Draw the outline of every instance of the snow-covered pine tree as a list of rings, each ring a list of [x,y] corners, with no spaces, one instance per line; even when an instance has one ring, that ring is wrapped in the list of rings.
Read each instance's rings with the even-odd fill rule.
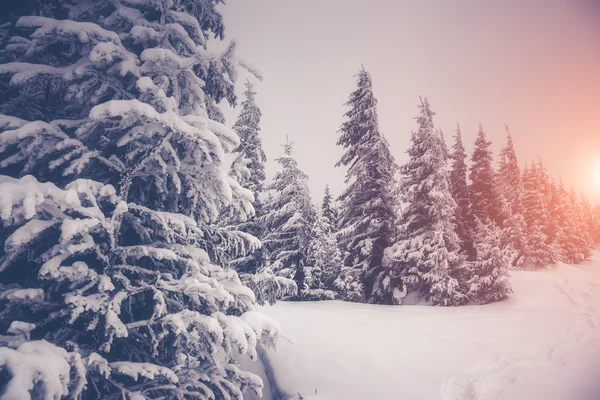
[[[360,271],[350,266],[345,266],[342,260],[343,259],[337,238],[337,224],[339,216],[338,208],[333,199],[328,185],[326,185],[320,214],[312,231],[312,237],[310,248],[310,263],[319,267],[323,271],[322,280],[324,287],[335,292],[336,298],[349,301],[359,301],[364,300],[363,286],[360,280]]]
[[[565,190],[562,179],[556,188],[554,195],[551,200],[550,209],[555,225],[556,235],[555,252],[556,250],[557,260],[567,263],[575,263],[574,256],[577,252],[572,240],[571,235],[576,234],[577,226],[573,208],[570,202],[569,193]]]
[[[467,182],[467,169],[466,160],[467,156],[462,141],[460,126],[458,124],[454,137],[455,140],[452,149],[451,160],[452,158],[452,168],[449,176],[451,193],[457,205],[455,219],[456,227],[456,231],[461,241],[461,249],[471,258],[475,256],[473,245],[473,232],[474,222],[470,214],[469,195],[469,190]]]
[[[513,250],[503,247],[502,240],[502,231],[497,225],[490,221],[486,224],[482,223],[479,219],[476,219],[476,231],[474,244],[477,254],[476,260],[470,263],[470,271],[472,275],[468,282],[469,288],[468,296],[472,302],[483,304],[498,301],[504,299],[512,292],[509,275],[508,271],[514,258]]]
[[[378,302],[383,300],[373,296],[375,288],[381,284],[377,280],[382,270],[382,262],[384,251],[391,243],[395,236],[397,184],[395,178],[397,167],[390,151],[388,142],[379,130],[377,111],[377,101],[373,94],[372,80],[370,75],[363,67],[357,75],[357,88],[350,96],[346,104],[350,108],[344,115],[346,120],[339,129],[340,136],[337,143],[345,149],[345,153],[335,166],[347,166],[346,180],[347,187],[340,197],[339,223],[340,229],[338,235],[340,246],[344,254],[344,265],[359,270],[366,300],[370,302]]]
[[[523,185],[524,189],[523,204],[523,213],[527,227],[528,249],[525,263],[532,267],[538,267],[553,263],[557,260],[557,255],[554,248],[548,242],[548,225],[549,214],[546,193],[546,184],[543,167],[537,162],[533,162],[530,167],[526,167],[523,172]]]
[[[512,208],[508,202],[503,196],[500,197],[501,205],[501,213],[505,216],[502,225],[501,244],[501,248],[507,250],[511,256],[511,268],[521,268],[525,261],[528,250],[527,247],[527,228],[524,216],[520,213],[516,213],[512,212]]]
[[[240,146],[233,152],[250,161],[246,165],[250,172],[249,176],[240,182],[242,186],[248,189],[253,193],[255,209],[259,211],[261,203],[261,198],[264,192],[265,171],[264,165],[266,158],[262,145],[262,140],[259,135],[260,129],[260,120],[262,115],[260,110],[256,103],[254,85],[247,80],[244,95],[244,100],[241,104],[241,110],[237,120],[233,128],[240,138]]]
[[[593,245],[596,249],[600,244],[600,202],[596,201],[596,202],[592,208],[593,224],[592,235],[592,239]]]
[[[572,263],[578,263],[589,259],[591,254],[591,240],[588,227],[586,222],[585,215],[584,205],[580,196],[577,195],[573,187],[571,189],[567,197],[569,201],[572,214],[571,222],[573,231],[568,236],[568,238],[572,243],[577,252],[572,255]]]
[[[307,264],[307,252],[311,236],[311,229],[316,217],[316,210],[312,203],[308,186],[308,176],[299,169],[296,159],[292,156],[293,144],[288,141],[284,146],[284,155],[276,160],[281,166],[281,170],[277,173],[268,189],[274,191],[274,196],[265,203],[266,213],[260,218],[265,224],[267,233],[263,240],[263,244],[270,252],[272,270],[277,275],[288,278],[294,278],[298,286],[298,291],[301,292],[305,286],[305,268]]]
[[[235,104],[234,85],[237,63],[234,43],[219,55],[206,51],[209,36],[223,37],[224,26],[217,8],[218,0],[157,2],[152,0],[129,2],[64,0],[56,14],[66,18],[59,20],[46,16],[23,16],[8,28],[12,35],[0,52],[0,96],[3,100],[0,112],[11,117],[3,117],[0,151],[3,156],[0,170],[12,176],[35,175],[38,179],[63,185],[78,177],[95,179],[114,186],[126,201],[170,212],[181,212],[200,221],[213,221],[224,206],[238,204],[236,211],[241,217],[251,215],[250,194],[233,179],[219,176],[225,153],[240,145],[236,134],[208,116],[207,110],[213,102],[225,99]]]
[[[336,237],[336,233],[329,219],[322,211],[318,213],[311,229],[311,239],[307,250],[306,285],[307,289],[300,295],[304,298],[311,299],[332,299],[338,296],[334,291],[334,283],[340,273],[342,265],[342,260]]]
[[[259,217],[263,214],[261,197],[264,193],[264,185],[265,177],[264,164],[267,159],[262,147],[262,141],[259,135],[261,112],[256,103],[254,86],[251,82],[247,81],[240,113],[233,128],[240,138],[240,144],[233,152],[235,159],[232,164],[230,175],[243,187],[251,191],[253,196],[254,215],[249,218],[241,218],[234,207],[228,207],[220,217],[219,225],[232,232],[242,232],[259,238],[264,236],[264,227],[260,222]],[[227,257],[230,265],[239,272],[244,273],[256,274],[267,265],[268,255],[265,248],[241,248],[233,247]]]
[[[334,231],[337,227],[337,224],[339,216],[338,210],[334,202],[328,185],[325,186],[324,196],[322,202],[321,211],[323,216],[328,219],[331,227]]]
[[[403,178],[401,185],[403,201],[408,204],[404,211],[400,239],[386,253],[386,269],[381,277],[382,281],[376,292],[382,302],[400,304],[408,293],[418,292],[433,304],[446,306],[463,304],[468,300],[461,286],[464,278],[464,258],[460,254],[460,239],[456,233],[454,220],[456,204],[450,192],[449,181],[449,161],[441,133],[434,128],[433,119],[434,114],[426,98],[420,104],[420,115],[417,119],[419,127],[411,136],[412,144],[408,151],[409,161],[400,168]]]
[[[501,224],[500,207],[500,203],[495,186],[495,175],[492,163],[493,161],[492,152],[490,148],[491,142],[487,140],[486,135],[481,124],[480,124],[471,160],[472,161],[470,169],[469,178],[471,182],[469,189],[471,212],[473,218],[477,218],[484,223],[488,220],[492,221],[497,224]]]
[[[594,247],[593,242],[593,233],[594,227],[592,207],[590,202],[587,196],[582,192],[578,195],[578,206],[579,206],[581,222],[586,236],[586,241],[590,250]]]
[[[523,186],[521,177],[521,173],[512,138],[509,128],[505,124],[505,129],[507,133],[506,143],[500,152],[499,157],[496,185],[498,194],[504,197],[510,205],[512,213],[522,213],[523,191]]]
[[[564,261],[564,255],[562,251],[561,241],[564,239],[565,233],[564,229],[565,225],[565,217],[566,217],[563,199],[560,198],[560,187],[556,183],[554,179],[550,177],[546,185],[546,192],[545,196],[548,212],[548,218],[546,231],[547,233],[547,243],[552,249],[555,257],[555,261]]]
[[[503,217],[502,228],[502,246],[513,250],[514,257],[511,263],[512,267],[517,268],[523,264],[525,255],[527,251],[527,240],[525,219],[522,214],[523,210],[523,187],[519,165],[510,131],[506,125],[507,141],[499,155],[499,164],[496,176],[496,188],[501,204],[500,213]]]
[[[236,273],[211,265],[201,247],[210,248],[216,233],[206,227],[225,206],[234,205],[241,218],[252,215],[251,194],[228,176],[223,155],[240,144],[237,135],[226,127],[215,103],[225,98],[233,105],[237,60],[233,43],[222,55],[207,51],[208,36],[223,37],[223,20],[216,8],[220,0],[130,1],[92,1],[64,0],[36,10],[36,16],[24,16],[0,27],[8,39],[0,44],[0,171],[15,177],[33,173],[39,181],[51,181],[66,189],[66,200],[44,199],[50,185],[28,192],[24,214],[4,209],[2,234],[27,247],[4,246],[0,281],[12,284],[0,289],[0,298],[7,303],[17,298],[9,291],[34,288],[43,305],[55,306],[51,328],[44,321],[49,313],[11,313],[3,319],[0,333],[19,333],[23,340],[44,340],[80,353],[87,371],[77,363],[78,375],[88,378],[87,397],[175,398],[187,395],[199,398],[241,397],[241,390],[248,385],[258,389],[258,381],[231,364],[233,343],[242,344],[240,350],[252,352],[258,336],[234,318],[253,308],[254,295],[240,284]],[[60,229],[40,244],[22,236],[32,230],[36,240],[52,219]],[[9,191],[1,190],[3,204],[17,204],[14,187],[30,184],[21,180]],[[12,357],[32,349],[31,345],[13,350],[10,341],[1,350]],[[102,208],[97,204],[113,192],[122,200]],[[78,177],[92,178],[101,182],[80,185]],[[77,394],[79,385],[59,395]],[[50,277],[40,272],[50,269],[59,273]],[[68,351],[48,346],[56,355]],[[260,319],[259,314],[248,314],[248,318]]]
[[[39,183],[32,175],[17,179],[0,176],[0,313],[0,374],[5,398],[90,398],[115,399],[196,398],[201,399],[232,398],[241,399],[243,390],[250,387],[260,394],[262,383],[258,377],[239,369],[233,360],[238,352],[255,357],[257,343],[273,344],[279,334],[278,324],[255,310],[253,292],[243,285],[234,271],[211,264],[207,253],[197,247],[205,234],[193,219],[182,215],[156,211],[121,200],[113,187],[89,180],[76,180],[61,189],[50,183]]]

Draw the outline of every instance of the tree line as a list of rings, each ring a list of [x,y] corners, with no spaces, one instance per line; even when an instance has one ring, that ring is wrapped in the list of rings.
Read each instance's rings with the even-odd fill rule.
[[[350,95],[337,143],[346,151],[335,166],[347,168],[346,188],[339,198],[333,199],[327,186],[321,208],[313,206],[307,184],[309,178],[301,171],[292,155],[292,143],[285,144],[285,154],[277,160],[282,168],[262,193],[255,191],[255,199],[267,198],[254,219],[262,228],[253,232],[258,234],[268,255],[263,266],[278,276],[295,280],[298,290],[295,299],[339,299],[386,304],[402,304],[406,298],[417,299],[437,305],[459,305],[469,303],[487,303],[503,299],[511,293],[509,274],[510,269],[538,268],[558,262],[577,263],[587,260],[599,239],[600,206],[592,206],[586,197],[565,189],[563,183],[552,178],[539,158],[520,169],[510,131],[506,126],[506,141],[495,162],[485,131],[480,124],[472,153],[469,158],[463,144],[460,126],[456,126],[451,149],[447,147],[443,133],[434,124],[435,113],[426,98],[421,101],[416,130],[411,135],[408,162],[400,166],[395,163],[389,145],[378,126],[377,106],[369,73],[363,69],[357,75],[357,89]],[[259,116],[258,106],[250,100],[242,110],[238,123],[254,135],[251,147],[258,146],[259,118],[244,122],[250,109]],[[263,152],[260,160],[252,153],[245,153],[252,166],[265,162]],[[264,181],[264,168],[261,164],[259,177]]]

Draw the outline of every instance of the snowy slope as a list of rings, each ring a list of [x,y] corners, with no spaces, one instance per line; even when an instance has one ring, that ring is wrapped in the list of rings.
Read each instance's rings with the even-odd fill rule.
[[[283,342],[277,353],[268,351],[279,385],[289,393],[291,399],[299,393],[306,399],[405,399],[480,400],[495,399],[600,400],[600,254],[596,253],[592,261],[576,266],[561,264],[551,269],[514,272],[512,280],[515,293],[510,299],[496,304],[450,308],[419,306],[379,306],[338,302],[282,302],[263,310],[279,320],[285,333],[296,343]]]

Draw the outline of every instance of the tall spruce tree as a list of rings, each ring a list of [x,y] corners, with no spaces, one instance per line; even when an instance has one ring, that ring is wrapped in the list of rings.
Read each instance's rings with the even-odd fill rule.
[[[584,193],[580,193],[578,197],[578,203],[580,211],[583,228],[586,236],[586,240],[589,248],[593,248],[593,237],[594,223],[592,207],[590,202],[588,198]]]
[[[390,151],[388,142],[379,130],[377,111],[377,102],[374,96],[371,75],[362,68],[357,75],[357,88],[350,96],[346,106],[351,107],[345,114],[346,120],[339,129],[340,136],[337,143],[344,148],[345,152],[336,166],[347,166],[346,183],[349,185],[340,197],[340,214],[339,223],[342,228],[338,235],[341,248],[344,252],[344,265],[359,269],[367,301],[381,301],[373,296],[373,289],[379,285],[377,278],[382,269],[382,262],[384,251],[390,244],[395,235],[396,184],[394,177],[397,167]]]
[[[502,217],[502,246],[512,250],[513,257],[511,261],[512,267],[517,268],[523,264],[525,255],[527,252],[527,237],[525,220],[523,214],[523,186],[521,177],[521,173],[510,131],[506,125],[507,141],[500,153],[498,171],[496,175],[496,190],[501,202],[500,207],[500,214]]]
[[[525,220],[527,227],[528,247],[526,263],[533,267],[538,267],[549,264],[554,263],[558,258],[555,250],[549,241],[548,233],[549,229],[548,225],[549,215],[546,192],[546,182],[545,173],[540,162],[532,162],[529,168],[526,167],[523,173],[523,184],[524,188],[523,207]]]
[[[240,139],[240,144],[234,151],[238,158],[246,160],[245,165],[249,172],[240,183],[244,188],[249,189],[253,194],[254,198],[253,202],[257,217],[261,215],[261,198],[264,194],[265,170],[264,164],[267,160],[262,145],[262,141],[259,135],[260,129],[260,120],[262,115],[260,110],[256,103],[254,85],[248,80],[245,85],[244,99],[241,105],[241,110],[233,129],[238,135]]]
[[[462,141],[460,126],[458,124],[454,137],[455,141],[452,149],[453,151],[451,155],[452,163],[452,168],[449,176],[451,193],[457,205],[455,219],[457,233],[461,241],[461,249],[470,257],[474,257],[473,238],[473,230],[474,222],[471,216],[469,202],[469,190],[467,182],[467,169],[466,160],[467,156]]]
[[[460,240],[455,230],[454,218],[456,210],[456,204],[450,192],[449,177],[449,161],[441,133],[434,128],[433,119],[434,114],[426,99],[421,102],[420,115],[417,119],[419,129],[411,135],[412,145],[408,151],[409,161],[401,167],[403,201],[408,204],[403,216],[403,224],[398,242],[393,245],[387,255],[388,261],[386,270],[381,274],[381,283],[377,288],[376,294],[382,303],[401,303],[406,295],[411,292],[418,292],[432,303],[446,306],[463,304],[468,300],[461,285],[464,271],[464,259],[460,254]]]
[[[492,163],[493,161],[492,152],[490,148],[491,142],[487,140],[486,135],[481,124],[480,124],[471,160],[471,164],[469,178],[471,181],[469,188],[471,211],[473,218],[477,218],[484,223],[489,220],[497,224],[501,223],[499,206],[501,206],[496,192],[495,183],[495,175]]]
[[[272,270],[276,275],[295,279],[300,293],[305,287],[305,268],[307,264],[308,247],[310,243],[312,226],[316,218],[316,210],[312,203],[308,186],[308,176],[299,169],[297,162],[292,155],[293,143],[287,142],[284,146],[284,155],[276,160],[283,168],[276,174],[272,183],[267,189],[274,191],[274,195],[265,205],[266,213],[261,219],[266,224],[267,233],[262,242],[270,252]]]
[[[586,218],[586,211],[585,209],[586,205],[583,196],[578,196],[572,186],[568,198],[569,198],[574,218],[574,226],[576,230],[572,236],[571,234],[571,239],[576,246],[577,252],[573,257],[575,264],[589,259],[591,254],[591,238],[589,232],[589,227]]]
[[[505,198],[510,206],[511,213],[522,213],[523,191],[523,186],[521,177],[521,173],[512,138],[509,128],[505,126],[507,134],[506,143],[500,152],[499,157],[499,163],[496,184],[498,194]]]
[[[226,206],[234,206],[241,219],[252,214],[249,192],[228,176],[224,155],[240,144],[236,134],[225,127],[216,103],[224,99],[235,104],[234,86],[237,64],[234,44],[219,54],[207,51],[209,37],[223,38],[224,27],[217,0],[138,1],[55,1],[0,27],[10,38],[0,44],[0,172],[13,177],[0,176],[0,203],[4,204],[0,218],[0,345],[3,394],[9,397],[60,398],[242,398],[244,387],[261,392],[260,378],[240,370],[233,360],[239,351],[256,358],[257,337],[269,343],[278,335],[276,325],[256,312],[253,293],[242,285],[236,273],[213,264],[208,249],[212,233],[208,226]]]
[[[261,112],[255,101],[254,85],[248,80],[245,85],[244,98],[241,104],[241,110],[233,129],[238,135],[240,139],[240,143],[233,153],[236,157],[232,164],[230,175],[243,187],[249,190],[252,194],[254,213],[248,218],[241,218],[238,212],[233,207],[228,207],[220,217],[220,226],[231,232],[241,232],[260,238],[264,236],[264,227],[259,218],[263,215],[262,199],[264,192],[264,186],[265,176],[264,165],[266,158],[262,145],[262,141],[259,135]],[[227,256],[230,265],[239,272],[244,273],[256,274],[266,266],[268,255],[265,248],[261,246],[248,247],[242,246],[234,246],[229,249]]]

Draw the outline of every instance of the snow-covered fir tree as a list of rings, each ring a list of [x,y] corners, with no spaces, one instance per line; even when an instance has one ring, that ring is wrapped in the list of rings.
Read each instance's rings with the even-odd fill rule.
[[[305,281],[307,261],[307,252],[311,237],[311,229],[316,217],[316,210],[312,203],[308,186],[308,176],[299,169],[296,159],[292,155],[293,143],[287,142],[284,146],[284,155],[276,160],[281,166],[281,170],[277,172],[272,183],[267,188],[275,193],[265,204],[266,213],[260,218],[265,224],[267,233],[263,239],[263,243],[269,251],[271,259],[271,268],[276,275],[288,278],[293,278],[297,283],[299,292],[305,288]]]
[[[149,0],[124,4],[102,0],[95,2],[65,1],[69,19],[61,20],[36,16],[24,16],[15,23],[15,36],[8,42],[19,42],[17,46],[7,45],[2,52],[4,63],[0,67],[0,77],[10,84],[4,87],[2,113],[29,121],[33,118],[48,124],[23,126],[19,134],[3,134],[3,153],[11,156],[0,166],[7,172],[19,171],[21,175],[29,173],[59,183],[67,182],[74,177],[92,177],[113,185],[125,199],[154,208],[213,218],[218,210],[208,193],[213,191],[221,202],[235,196],[248,196],[233,180],[223,180],[205,165],[222,163],[223,151],[230,151],[240,143],[234,133],[207,117],[206,104],[209,93],[211,99],[236,101],[232,82],[236,77],[235,48],[231,45],[223,54],[212,54],[206,50],[208,35],[222,36],[224,27],[214,1],[193,2],[179,1],[167,6]],[[69,47],[69,52],[55,52],[55,46]],[[32,140],[43,135],[44,140]],[[44,87],[43,93],[34,92]]]
[[[500,205],[500,214],[502,217],[502,246],[512,250],[513,258],[511,264],[513,268],[518,268],[523,264],[525,256],[527,252],[527,237],[525,220],[523,214],[523,186],[521,176],[521,172],[510,132],[507,125],[505,127],[507,134],[507,141],[499,155],[499,164],[496,176],[496,190],[499,197]]]
[[[311,239],[307,251],[307,258],[306,277],[305,282],[306,288],[305,292],[300,294],[302,297],[316,299],[331,299],[337,297],[335,291],[334,283],[340,274],[342,263],[341,253],[339,249],[336,237],[336,233],[329,219],[322,211],[318,213],[311,229]]]
[[[557,260],[567,263],[575,262],[573,255],[577,253],[576,249],[573,245],[570,235],[577,234],[576,229],[577,229],[576,218],[568,193],[565,189],[562,181],[562,179],[553,191],[553,195],[550,200],[550,212],[552,216],[552,220],[555,225],[554,229],[556,233],[554,248]]]
[[[486,224],[477,219],[475,220],[476,226],[474,245],[477,254],[476,260],[470,263],[470,278],[468,282],[469,288],[468,296],[472,302],[484,304],[501,300],[507,297],[512,291],[510,283],[510,279],[508,271],[515,256],[512,249],[503,246],[502,239],[502,231],[497,225],[490,221]]]
[[[394,178],[397,168],[387,141],[379,129],[377,110],[377,101],[373,94],[372,80],[370,75],[363,67],[357,75],[357,88],[350,96],[346,104],[350,108],[345,114],[346,120],[339,129],[340,136],[337,143],[345,149],[345,153],[335,166],[347,166],[346,180],[347,187],[340,197],[339,225],[341,229],[338,235],[340,246],[343,252],[345,266],[357,269],[360,273],[367,302],[376,302],[383,301],[373,293],[379,285],[378,278],[382,270],[382,262],[384,251],[392,242],[395,236],[397,184]]]
[[[597,202],[593,205],[592,210],[593,224],[591,237],[593,246],[597,248],[600,244],[600,202]]]
[[[237,120],[233,128],[240,138],[240,144],[234,152],[240,158],[248,160],[246,163],[249,173],[244,179],[240,179],[240,184],[251,191],[254,197],[254,207],[257,211],[257,215],[260,215],[261,203],[261,198],[264,192],[265,172],[264,164],[266,161],[266,156],[263,149],[262,140],[259,134],[260,130],[260,126],[261,112],[256,103],[254,85],[247,80],[244,95],[244,100],[241,104],[241,110]]]
[[[419,129],[410,136],[412,144],[408,151],[409,161],[401,167],[403,201],[408,204],[404,211],[400,238],[387,252],[387,267],[382,276],[382,281],[376,292],[382,302],[400,304],[407,294],[417,292],[434,304],[447,306],[464,304],[468,299],[462,286],[465,278],[464,258],[460,253],[460,240],[455,230],[454,218],[456,210],[456,204],[450,192],[449,177],[450,166],[447,151],[440,131],[435,129],[433,122],[434,113],[426,99],[420,104],[420,114],[417,119]]]
[[[485,133],[481,124],[480,124],[471,159],[471,164],[469,176],[471,183],[469,187],[470,204],[470,208],[473,218],[477,218],[481,221],[489,220],[499,224],[501,223],[499,208],[500,204],[495,186],[495,175],[492,163],[493,161],[492,152],[490,147],[491,143],[487,138]]]
[[[580,216],[581,222],[585,236],[585,239],[589,249],[593,248],[593,236],[594,224],[592,208],[591,204],[588,198],[584,193],[580,193],[578,197],[578,204],[580,212]]]
[[[507,134],[506,142],[499,154],[498,169],[496,176],[496,184],[498,195],[502,196],[509,204],[512,213],[522,213],[523,191],[523,186],[521,177],[521,173],[512,138],[509,128],[505,126]]]
[[[467,155],[462,140],[460,126],[457,125],[451,157],[452,161],[452,168],[449,176],[451,193],[457,205],[455,219],[456,227],[456,231],[461,241],[461,248],[469,257],[474,257],[473,238],[473,230],[474,222],[471,216],[469,201],[469,190],[467,182],[467,168],[466,161]]]
[[[574,252],[570,254],[573,263],[578,263],[589,259],[591,254],[591,240],[587,223],[585,217],[585,211],[583,202],[580,196],[577,195],[573,187],[572,186],[570,191],[566,197],[569,201],[570,207],[570,218],[571,228],[570,232],[568,231],[567,235],[573,246]]]
[[[527,235],[527,227],[524,216],[521,213],[513,212],[510,203],[502,196],[500,197],[501,205],[501,212],[504,217],[504,219],[502,223],[501,248],[510,251],[511,257],[511,261],[510,263],[512,268],[521,268],[526,260],[526,255],[528,254]]]
[[[321,210],[323,216],[328,219],[332,229],[336,229],[339,216],[338,210],[331,194],[330,189],[328,185],[325,186],[324,196],[322,201]]]
[[[556,261],[557,255],[554,247],[549,243],[548,236],[548,228],[549,214],[546,193],[546,185],[543,168],[539,162],[533,162],[530,166],[525,168],[523,172],[523,184],[524,188],[523,205],[523,212],[527,228],[527,234],[528,242],[526,260],[526,265],[536,267],[550,264]]]
[[[242,390],[249,387],[260,393],[262,384],[259,378],[239,369],[233,360],[238,352],[255,357],[258,342],[271,343],[279,336],[277,323],[255,311],[253,292],[243,285],[234,271],[211,264],[207,253],[198,247],[204,232],[193,219],[182,215],[156,211],[121,200],[113,187],[89,180],[76,180],[61,189],[50,183],[40,183],[31,175],[18,179],[0,176],[1,232],[0,271],[0,370],[9,375],[3,394],[11,398],[28,398],[28,390],[36,398],[78,397],[111,399],[115,398],[242,398]]]
[[[241,398],[246,387],[260,391],[260,379],[239,369],[233,361],[237,351],[253,356],[259,339],[270,341],[278,335],[275,325],[254,311],[254,294],[241,284],[236,273],[213,265],[215,233],[208,226],[226,206],[234,207],[241,221],[253,214],[252,194],[227,174],[224,155],[240,145],[237,134],[225,127],[216,103],[224,99],[235,104],[234,84],[238,62],[233,44],[220,54],[207,51],[208,37],[223,38],[224,24],[216,8],[220,0],[130,1],[93,1],[63,0],[35,10],[36,16],[23,16],[0,28],[9,37],[0,47],[0,171],[21,181],[2,178],[2,256],[0,299],[3,313],[0,331],[3,366],[14,379],[10,390],[35,390],[34,397],[135,398]],[[18,371],[12,368],[37,352],[64,358],[58,371],[48,371],[41,362]],[[234,245],[257,245],[257,241],[245,236]]]
[[[546,191],[545,196],[548,212],[548,220],[546,223],[547,228],[546,229],[547,237],[546,242],[552,249],[556,261],[562,261],[564,258],[561,249],[561,241],[565,236],[564,226],[565,227],[563,204],[561,204],[563,200],[560,196],[559,187],[554,179],[548,176],[544,167],[544,178],[546,181]],[[560,220],[562,214],[564,220]]]
[[[262,141],[259,135],[261,112],[256,103],[254,85],[248,80],[245,85],[244,98],[241,104],[241,111],[233,128],[240,138],[240,145],[232,152],[235,157],[229,174],[243,187],[251,191],[253,196],[254,215],[249,218],[240,218],[234,207],[228,207],[220,217],[219,225],[232,232],[242,232],[259,238],[264,236],[264,227],[259,218],[262,214],[262,198],[264,194],[264,188],[265,176],[264,165],[266,158],[262,145]],[[261,271],[268,264],[268,255],[264,247],[254,248],[232,247],[227,255],[229,264],[239,272],[255,274]]]
[[[165,5],[150,0],[128,3],[101,0],[94,2],[64,0],[51,10],[65,19],[57,20],[51,16],[22,16],[11,26],[2,26],[14,35],[0,52],[0,95],[4,100],[0,112],[13,118],[2,128],[0,152],[3,156],[0,171],[15,177],[33,173],[38,179],[63,185],[76,178],[91,178],[114,186],[123,198],[140,205],[171,212],[181,212],[203,222],[215,220],[223,208],[229,206],[242,219],[252,215],[251,194],[230,177],[224,179],[220,174],[225,155],[240,144],[235,133],[210,117],[208,110],[217,108],[214,103],[225,99],[235,104],[234,84],[238,62],[234,42],[222,53],[207,52],[208,37],[223,38],[224,26],[214,0],[169,2]],[[223,232],[209,232],[204,243],[209,247],[217,236],[222,244],[246,248],[254,244],[244,237]],[[222,249],[213,247],[210,255],[221,259]],[[62,46],[70,51],[55,51]]]

